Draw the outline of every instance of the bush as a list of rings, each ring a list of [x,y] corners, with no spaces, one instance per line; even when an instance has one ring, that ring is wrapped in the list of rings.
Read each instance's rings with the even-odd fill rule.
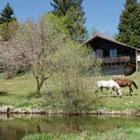
[[[56,58],[57,76],[58,74],[57,78],[59,78],[59,83],[60,91],[62,94],[65,102],[64,105],[64,110],[69,113],[80,113],[88,109],[92,100],[92,99],[90,95],[91,92],[89,92],[91,87],[89,82],[91,82],[90,79],[89,75],[91,74],[91,68],[95,75],[96,74],[97,74],[99,70],[100,63],[89,50],[83,47],[83,48],[77,44],[69,41],[57,52]],[[89,77],[89,79],[86,78]]]

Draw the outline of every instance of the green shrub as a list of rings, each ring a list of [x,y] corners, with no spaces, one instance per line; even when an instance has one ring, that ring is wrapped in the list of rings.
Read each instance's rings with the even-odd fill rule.
[[[93,88],[91,91],[91,87],[93,87],[94,83],[91,79],[90,77],[91,73],[91,68],[95,76],[99,71],[99,69],[100,63],[88,49],[83,47],[83,48],[77,44],[70,41],[67,41],[61,49],[57,52],[55,60],[54,60],[56,64],[57,69],[56,74],[57,72],[57,81],[59,81],[57,84],[62,95],[65,103],[64,104],[64,110],[69,113],[79,113],[84,111],[88,109],[92,101],[91,94],[92,93],[93,95]]]

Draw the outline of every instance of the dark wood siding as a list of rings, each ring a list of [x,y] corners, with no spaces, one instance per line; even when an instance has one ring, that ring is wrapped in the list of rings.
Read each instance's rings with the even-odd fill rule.
[[[126,73],[131,73],[135,71],[136,69],[136,51],[135,49],[122,44],[123,43],[118,43],[114,41],[113,41],[98,37],[97,37],[95,38],[94,38],[87,43],[87,45],[91,47],[95,53],[97,49],[102,49],[103,53],[102,59],[101,57],[100,59],[102,60],[102,64],[103,68],[107,67],[111,67],[114,66],[114,67],[118,66],[124,69],[120,71],[126,71],[128,72]],[[117,55],[115,54],[114,56],[110,55],[110,54],[114,51],[110,52],[111,48],[113,51],[114,49],[116,53],[117,51]],[[128,69],[131,71],[127,71]]]

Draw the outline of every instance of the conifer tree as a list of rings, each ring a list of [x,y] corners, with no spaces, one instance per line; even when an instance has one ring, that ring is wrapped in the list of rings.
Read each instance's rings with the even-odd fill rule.
[[[83,0],[52,0],[54,1],[50,4],[53,6],[53,11],[51,12],[60,17],[66,17],[67,19],[65,25],[66,23],[67,28],[72,39],[73,40],[80,42],[84,41],[85,37],[86,39],[87,32],[85,26],[85,13],[83,9],[82,4]]]
[[[140,47],[140,2],[139,4],[137,0],[126,0],[126,3],[123,11],[122,12],[121,16],[120,17],[120,21],[118,29],[119,29],[119,33],[117,38],[118,40],[134,47]]]
[[[17,28],[17,22],[16,17],[15,17],[13,8],[11,7],[9,3],[7,3],[6,6],[5,6],[0,14],[0,36],[2,40],[7,41],[14,35],[15,31]]]
[[[12,7],[11,7],[9,3],[7,3],[7,4],[4,8],[0,14],[1,18],[0,16],[0,23],[10,22],[14,20],[16,20],[14,13],[14,11]]]

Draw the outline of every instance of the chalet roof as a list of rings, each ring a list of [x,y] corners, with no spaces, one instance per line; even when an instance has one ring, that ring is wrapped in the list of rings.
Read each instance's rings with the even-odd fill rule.
[[[115,43],[119,45],[120,45],[134,49],[140,51],[140,49],[138,48],[136,48],[132,46],[126,44],[118,41],[114,39],[114,38],[107,35],[102,34],[100,33],[96,33],[98,34],[94,34],[96,35],[94,36],[86,41],[87,42],[85,42],[81,45],[84,45],[90,42],[91,41],[96,39],[97,38],[98,38],[110,41],[111,42]]]

